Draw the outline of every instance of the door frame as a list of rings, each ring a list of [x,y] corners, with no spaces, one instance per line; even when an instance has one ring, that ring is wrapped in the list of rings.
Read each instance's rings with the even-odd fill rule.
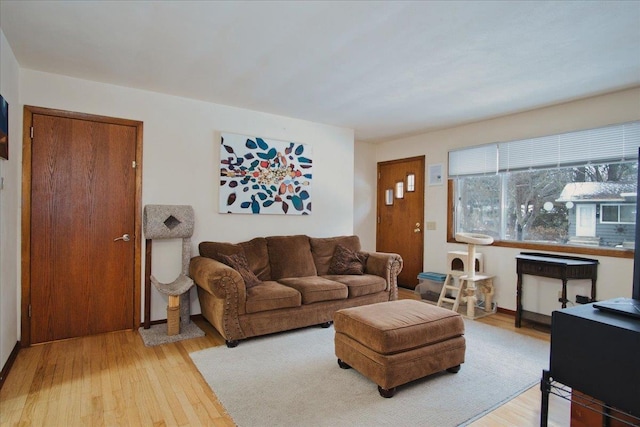
[[[25,105],[23,119],[22,176],[21,248],[21,333],[20,346],[25,347],[31,346],[31,319],[30,315],[31,295],[31,193],[32,167],[32,148],[31,129],[33,122],[33,115],[35,114],[129,126],[136,127],[135,189],[134,248],[134,276],[133,315],[131,322],[131,329],[135,329],[141,324],[141,245],[142,179],[142,162],[143,122],[126,119],[117,118]]]

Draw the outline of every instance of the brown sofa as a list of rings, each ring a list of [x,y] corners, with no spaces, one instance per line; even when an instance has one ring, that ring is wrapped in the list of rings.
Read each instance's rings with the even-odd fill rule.
[[[346,236],[327,238],[316,238],[303,235],[256,238],[243,243],[202,242],[199,246],[200,255],[190,260],[190,275],[196,283],[202,314],[224,337],[229,347],[235,347],[241,339],[314,325],[330,326],[335,310],[397,299],[397,276],[403,267],[402,258],[396,254],[362,251],[358,236]]]

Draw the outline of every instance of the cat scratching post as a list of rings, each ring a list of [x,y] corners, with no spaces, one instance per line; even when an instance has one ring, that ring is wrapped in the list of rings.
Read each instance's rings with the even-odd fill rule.
[[[190,304],[189,291],[194,284],[193,280],[188,277],[188,269],[191,256],[191,244],[190,239],[193,234],[194,224],[194,212],[192,206],[182,205],[146,205],[143,214],[143,226],[147,244],[146,259],[147,280],[145,282],[145,329],[150,328],[150,282],[154,285],[158,291],[168,296],[167,319],[167,335],[177,335],[180,331],[180,325],[185,326],[190,323]],[[182,238],[182,270],[177,279],[170,283],[160,283],[151,273],[151,251],[153,239],[170,239],[172,238]]]
[[[489,245],[493,243],[493,238],[487,235],[472,233],[456,233],[455,237],[456,241],[460,242],[467,243],[468,247],[467,251],[468,255],[466,266],[467,267],[466,274],[458,279],[467,284],[463,291],[463,299],[467,304],[467,316],[471,318],[475,318],[475,305],[477,300],[476,293],[476,282],[481,282],[481,289],[485,296],[485,310],[489,311],[492,303],[493,289],[493,276],[477,275],[475,269],[476,249],[476,245]],[[489,308],[486,307],[487,302]]]

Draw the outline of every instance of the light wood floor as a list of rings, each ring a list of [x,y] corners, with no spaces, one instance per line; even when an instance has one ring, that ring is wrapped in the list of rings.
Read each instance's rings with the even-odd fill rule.
[[[21,350],[0,393],[0,426],[111,426],[115,425],[192,426],[234,426],[233,422],[194,366],[188,354],[195,351],[224,344],[223,338],[205,321],[196,321],[206,333],[205,337],[149,348],[145,347],[137,331],[124,331],[37,345]],[[476,422],[472,426],[539,426],[540,391],[536,386]],[[549,422],[550,426],[569,426],[569,403],[552,395]],[[480,320],[497,327],[514,330],[512,317],[501,313]],[[516,332],[548,340],[548,334],[528,328],[521,328]],[[402,291],[401,297],[410,298],[414,295],[412,291]],[[455,406],[465,402],[452,402],[451,408],[455,411]]]

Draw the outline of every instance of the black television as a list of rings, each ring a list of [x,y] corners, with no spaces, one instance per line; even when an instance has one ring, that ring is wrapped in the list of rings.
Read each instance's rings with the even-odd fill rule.
[[[638,187],[636,190],[636,220],[635,241],[634,258],[633,281],[632,298],[640,301],[640,229],[639,231],[640,223],[640,197],[638,197]],[[638,186],[640,186],[640,147],[637,153],[639,153],[638,162]]]

